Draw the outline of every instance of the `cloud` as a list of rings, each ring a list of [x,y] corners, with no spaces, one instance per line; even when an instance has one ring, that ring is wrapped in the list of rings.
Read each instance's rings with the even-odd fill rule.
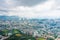
[[[41,4],[36,5],[32,7],[25,6],[27,7],[23,6],[18,6],[15,8],[10,9],[12,10],[12,9],[16,11],[15,13],[14,11],[15,14],[21,16],[30,18],[33,17],[39,17],[40,15],[40,18],[42,14],[42,16],[46,13],[42,13],[44,12],[51,11],[53,4],[54,6],[54,1],[50,1],[50,0],[46,2]]]
[[[0,0],[0,7],[6,7],[6,8],[19,6],[33,6],[46,1],[47,0]]]
[[[15,0],[16,1],[12,0],[14,1],[10,0],[8,0],[4,2],[6,3],[4,4],[8,4],[4,7],[1,7],[1,4],[0,7],[2,8],[0,8],[1,10],[0,11],[2,11],[1,13],[4,12],[4,15],[10,15],[8,16],[15,15],[16,15],[20,17],[33,18],[56,18],[60,17],[59,13],[60,15],[60,3],[59,5],[60,1],[60,0],[49,0],[45,1],[47,0],[43,1],[39,0],[38,1],[34,0],[36,1],[32,0],[34,1],[30,0],[31,1],[25,0],[17,0],[19,1]],[[26,2],[27,2],[27,3],[26,4]],[[17,3],[17,4],[16,5],[16,3]],[[3,9],[4,10],[2,10],[2,9]]]
[[[14,2],[15,3],[19,5],[20,6],[33,6],[38,4],[41,3],[45,2],[47,0],[13,0]]]

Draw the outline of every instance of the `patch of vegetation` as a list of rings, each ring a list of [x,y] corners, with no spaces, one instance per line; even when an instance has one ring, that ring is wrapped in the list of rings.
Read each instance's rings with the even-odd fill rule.
[[[45,40],[45,39],[41,37],[39,38],[37,39],[39,40]]]
[[[12,32],[13,34],[8,38],[5,40],[37,40],[35,38],[30,35],[24,34],[20,31],[16,29],[13,29]]]

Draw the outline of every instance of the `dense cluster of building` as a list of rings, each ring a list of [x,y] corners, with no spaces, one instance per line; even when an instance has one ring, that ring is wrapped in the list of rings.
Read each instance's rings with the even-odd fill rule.
[[[14,29],[18,29],[22,32],[26,34],[34,35],[32,36],[35,37],[37,36],[38,37],[46,37],[44,38],[49,37],[53,37],[54,39],[54,36],[57,36],[59,39],[60,35],[60,19],[33,19],[21,18],[16,18],[16,20],[15,20],[14,16],[12,20],[11,19],[9,20],[5,20],[1,19],[0,22],[0,30],[8,29],[9,30]],[[14,20],[13,21],[13,19],[14,19]]]

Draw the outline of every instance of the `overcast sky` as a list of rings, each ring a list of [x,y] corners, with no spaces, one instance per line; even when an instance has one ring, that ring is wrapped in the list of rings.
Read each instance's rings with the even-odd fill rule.
[[[21,17],[34,18],[59,18],[60,16],[60,0],[0,0],[0,15],[6,15],[10,16],[15,15]]]

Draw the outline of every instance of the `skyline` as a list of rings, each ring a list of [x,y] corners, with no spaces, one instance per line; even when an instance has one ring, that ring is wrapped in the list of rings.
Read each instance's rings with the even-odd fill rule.
[[[59,13],[60,15],[60,3],[59,5],[60,1],[60,0],[0,0],[0,15],[5,15],[12,16],[16,16],[30,18],[59,18],[60,17]]]

